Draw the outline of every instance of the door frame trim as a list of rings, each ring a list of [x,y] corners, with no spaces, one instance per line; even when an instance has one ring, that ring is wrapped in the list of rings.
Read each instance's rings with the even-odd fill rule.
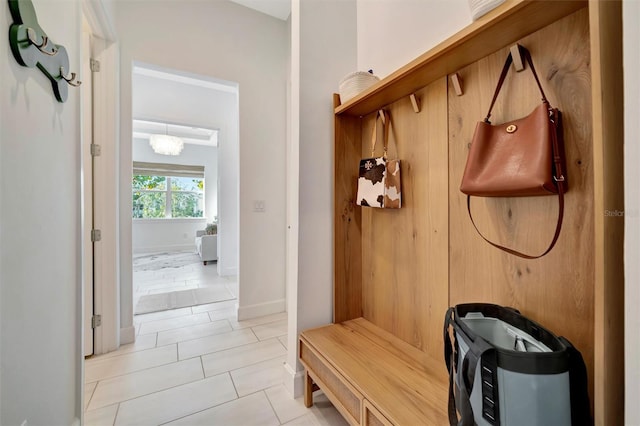
[[[84,18],[81,45],[81,56],[82,78],[83,82],[81,96],[81,165],[81,206],[82,212],[81,216],[82,274],[82,339],[83,356],[89,356],[94,354],[94,333],[91,327],[91,320],[94,313],[94,298],[93,243],[90,236],[93,225],[93,175],[92,158],[89,152],[93,137],[93,110],[92,101],[93,97],[89,66],[91,55],[92,36],[90,26]]]
[[[119,48],[115,40],[115,33],[111,11],[105,0],[82,0],[82,11],[92,31],[92,57],[100,62],[100,72],[93,73],[93,110],[94,142],[102,147],[101,155],[95,163],[94,170],[94,228],[102,230],[102,240],[94,246],[94,315],[101,315],[102,324],[94,330],[94,356],[117,349],[121,345],[120,320],[120,303],[118,207],[119,202],[118,192],[119,172],[117,159],[119,154],[119,87],[118,83],[119,65]]]
[[[116,32],[113,23],[111,8],[107,7],[103,0],[82,0],[82,11],[92,31],[92,35],[99,37],[110,42],[114,42],[116,39]]]
[[[100,354],[116,350],[120,345],[120,288],[119,265],[119,235],[118,226],[119,204],[118,190],[119,174],[118,160],[119,156],[119,123],[117,75],[118,71],[118,45],[94,36],[93,55],[100,63],[100,72],[93,73],[94,95],[94,143],[101,145],[101,154],[94,163],[94,227],[101,230],[102,240],[94,246],[94,314],[102,316],[102,325],[95,330],[94,354]]]

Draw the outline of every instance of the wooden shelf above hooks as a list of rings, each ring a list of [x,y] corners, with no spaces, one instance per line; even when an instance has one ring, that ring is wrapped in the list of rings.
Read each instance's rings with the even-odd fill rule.
[[[439,78],[455,72],[511,43],[583,8],[588,6],[588,1],[569,1],[559,0],[551,2],[545,1],[515,0],[506,2],[473,23],[358,95],[336,108],[334,113],[341,115],[364,116],[377,110],[417,91]]]

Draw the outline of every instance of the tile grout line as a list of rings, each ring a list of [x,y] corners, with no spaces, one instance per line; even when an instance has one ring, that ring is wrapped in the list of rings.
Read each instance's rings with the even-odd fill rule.
[[[118,410],[119,412],[120,405],[124,403],[138,399],[144,397],[162,392],[177,388],[183,386],[195,383],[199,381],[204,380],[202,377],[197,379],[187,382],[171,386],[163,389],[155,390],[151,392],[123,400],[117,401],[111,404],[100,407],[95,408],[91,411],[104,408],[113,405],[118,404]]]
[[[184,315],[177,315],[165,318],[161,318],[153,320],[145,321],[146,318],[139,318],[146,315],[151,315],[156,314],[162,312],[177,311],[175,310],[186,309],[184,308],[178,308],[176,309],[167,309],[163,311],[147,312],[149,313],[139,314],[134,314],[134,320],[138,320],[142,323],[146,323],[156,321],[172,319],[193,315],[193,313],[184,313]]]
[[[99,379],[97,382],[96,380],[96,385],[91,393],[91,395],[86,403],[86,405],[84,408],[84,410],[85,414],[88,410],[88,408],[95,393],[99,383],[100,383]],[[85,384],[86,386],[86,383]]]
[[[140,372],[149,370],[153,368],[156,368],[165,366],[182,361],[178,359],[177,361],[171,361],[161,364],[152,366],[148,366],[140,369],[108,377],[104,377],[98,380],[98,382],[101,381],[109,380]],[[106,360],[116,358],[116,356],[114,356]],[[165,345],[168,346],[170,345]],[[93,382],[88,382],[91,383]],[[97,389],[97,384],[96,387]]]
[[[271,389],[272,388],[268,388],[266,389],[264,389],[260,392],[263,392],[270,406],[280,425],[282,425],[284,424],[282,420],[278,414],[275,408],[266,391],[267,389]]]
[[[253,331],[253,327],[250,327],[251,332],[253,333],[259,343],[261,341],[258,337],[254,330]]]
[[[219,407],[228,403],[239,400],[238,399],[237,397],[236,399],[219,404],[216,404],[212,406],[181,416],[159,424],[159,426],[167,425],[168,424],[195,415],[214,408]]]
[[[261,363],[268,362],[283,356],[284,355],[276,355],[278,356],[271,357],[249,364],[229,370],[225,371],[231,374],[232,372],[236,372],[243,369],[255,366]],[[217,374],[223,374],[223,372],[221,372]]]
[[[230,333],[236,331],[231,328],[227,331],[223,331],[219,333],[217,333],[209,334],[197,337],[189,338],[183,340],[179,340],[175,342],[172,342],[164,344],[159,347],[162,347],[170,344],[179,343],[184,343],[192,341],[209,337],[218,336],[222,335],[226,333]],[[222,328],[220,329],[212,330],[214,331],[221,330]],[[196,324],[196,326],[198,325],[202,325],[200,324]],[[202,323],[205,324],[209,324],[207,323]],[[170,331],[172,330],[168,330],[166,331]],[[189,327],[184,327],[187,328]]]
[[[193,312],[189,313],[185,312],[179,312],[179,315],[176,315],[163,318],[152,319],[145,321],[146,318],[140,318],[141,316],[150,315],[169,312],[174,311],[179,311],[185,309],[189,309],[192,307],[182,307],[184,308],[167,309],[159,311],[150,312],[142,314],[135,314],[133,319],[141,320],[141,323],[150,323],[160,321],[172,320],[185,317],[191,316],[198,315],[198,313],[194,314]]]
[[[116,422],[119,412],[120,407],[120,403],[118,403],[118,405],[116,409],[116,415],[114,417],[113,421],[112,426],[115,426]]]
[[[282,355],[275,357],[264,360],[245,366],[231,370],[228,370],[233,382],[233,377],[232,372],[236,372],[243,369],[253,367],[261,363],[264,363],[275,360],[282,357],[285,357],[285,355]],[[244,395],[241,397],[244,397],[258,393],[267,389],[269,389],[285,383],[281,382],[275,385],[271,385],[265,388],[255,390]],[[235,383],[234,381],[234,385],[235,387]]]
[[[284,334],[286,335],[275,337],[275,339],[284,347],[285,351],[288,351],[288,349],[286,345],[280,340],[280,337],[284,337],[283,336],[288,338],[288,334]]]
[[[287,320],[287,318],[282,318],[284,319],[280,319],[270,320],[253,325],[239,328],[239,329],[256,327],[269,325],[270,324],[274,324],[274,323]],[[235,321],[239,324],[241,324],[241,321]],[[245,321],[251,321],[251,319],[247,320],[242,320]],[[272,314],[275,315],[279,315],[280,313],[276,314]]]
[[[236,399],[239,399],[240,397],[234,380],[230,370],[225,373],[228,374],[232,384],[234,388],[234,390],[236,394]]]
[[[308,412],[300,416],[294,418],[288,421],[286,424],[288,424],[300,419],[301,419],[311,413],[311,409],[309,407]]]
[[[117,351],[108,352],[107,354],[98,355],[98,357],[109,354],[112,354],[107,357],[99,358],[95,358],[88,360],[85,360],[85,367],[87,362],[89,360],[89,365],[96,364],[103,361],[107,361],[117,359],[121,357],[131,355],[138,354],[160,348],[155,346],[151,347],[134,351],[127,352],[119,354],[112,353]],[[168,345],[163,345],[160,347],[168,346]],[[157,343],[157,335],[156,337],[156,345]]]
[[[193,324],[183,325],[171,328],[142,333],[139,333],[139,335],[145,335],[167,331],[188,327],[201,324],[205,324],[209,322],[212,322],[210,317],[207,314],[208,321],[198,322],[197,322]],[[167,321],[175,319],[173,318],[168,318],[164,319],[147,322],[149,323],[157,321]],[[193,316],[202,316],[203,312],[199,314],[193,314],[184,316],[184,317]],[[142,329],[142,325],[144,325],[144,323],[142,323],[140,328]],[[181,317],[175,317],[178,318],[183,318]]]
[[[249,344],[262,342],[258,340],[254,342],[244,343],[216,350],[210,352],[202,353],[185,358],[180,361],[191,359],[198,357],[209,355],[223,351],[238,348]],[[220,335],[215,335],[213,336],[208,336],[202,338],[218,336]],[[194,340],[198,340],[199,339],[194,339]],[[185,343],[187,342],[183,342],[181,343]]]
[[[101,360],[106,362],[130,355],[135,355],[157,349],[164,348],[167,346],[170,346],[170,344],[164,345],[159,347],[155,347],[144,349],[138,351],[120,354],[121,355],[113,355],[105,358]],[[152,367],[145,367],[138,370],[135,370],[121,374],[118,374],[114,376],[107,377],[103,377],[97,380],[104,380],[112,378],[119,377],[123,375],[130,374],[134,373],[138,371],[142,371],[151,368],[159,367],[177,361],[169,361],[171,362],[150,366]],[[93,383],[93,379],[92,381],[85,383]]]

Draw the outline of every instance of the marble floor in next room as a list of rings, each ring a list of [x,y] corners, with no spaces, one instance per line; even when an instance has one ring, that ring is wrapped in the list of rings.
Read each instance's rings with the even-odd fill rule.
[[[85,425],[159,425],[164,424],[241,426],[258,425],[347,425],[345,421],[321,392],[314,394],[314,406],[307,410],[301,398],[293,399],[283,385],[284,363],[287,351],[287,314],[283,313],[245,321],[237,321],[235,299],[202,305],[134,316],[137,334],[135,343],[122,346],[118,351],[91,357],[85,361]],[[170,279],[178,282],[165,285],[172,291],[197,280],[199,286],[223,285],[237,296],[237,282],[215,275],[216,264],[200,265],[189,265],[182,277],[173,270],[144,271],[144,280],[137,283],[134,271],[134,288],[162,288],[160,281]]]

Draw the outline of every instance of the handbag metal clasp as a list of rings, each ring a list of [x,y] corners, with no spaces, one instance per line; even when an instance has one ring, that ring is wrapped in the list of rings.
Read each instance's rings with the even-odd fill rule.
[[[564,182],[565,180],[565,179],[564,175],[562,175],[559,177],[554,176],[554,180],[557,182]]]

